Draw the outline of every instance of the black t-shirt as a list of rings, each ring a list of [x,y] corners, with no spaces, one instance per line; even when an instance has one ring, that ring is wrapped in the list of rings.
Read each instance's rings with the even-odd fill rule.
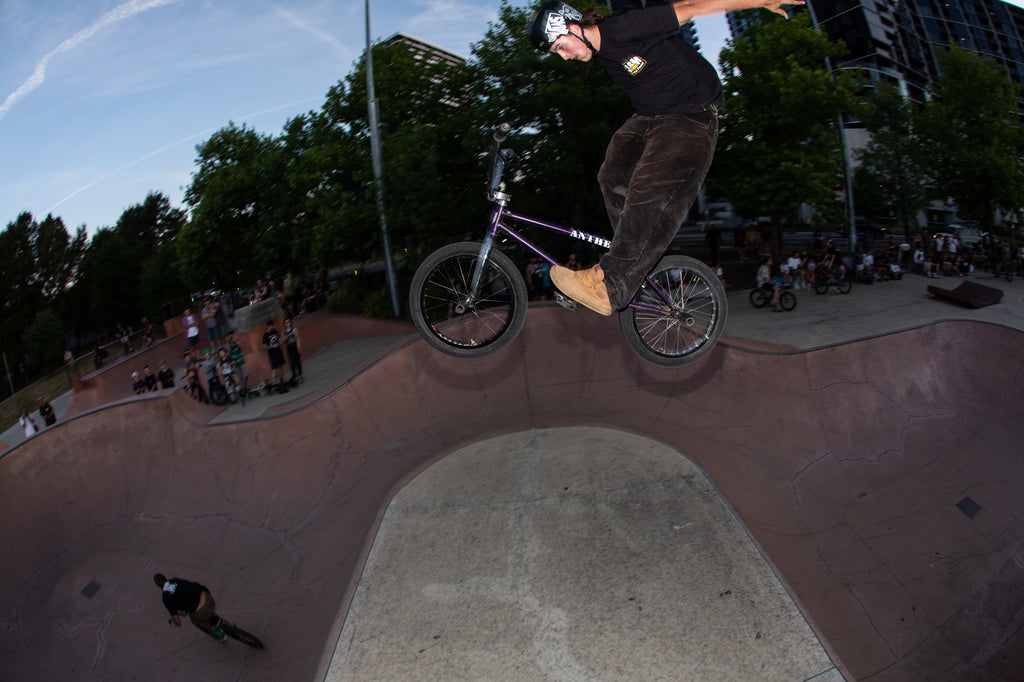
[[[203,592],[210,592],[207,588],[200,584],[178,578],[172,578],[166,582],[162,589],[162,600],[171,615],[175,615],[180,612],[193,613],[198,607],[200,598]]]
[[[722,103],[722,89],[716,70],[698,52],[680,37],[678,20],[672,5],[660,5],[644,9],[631,11],[602,20],[598,25],[601,41],[597,58],[615,82],[626,90],[636,111],[643,115],[702,112],[705,107]]]
[[[166,389],[174,387],[175,375],[171,369],[168,368],[160,371],[157,375],[162,387]]]

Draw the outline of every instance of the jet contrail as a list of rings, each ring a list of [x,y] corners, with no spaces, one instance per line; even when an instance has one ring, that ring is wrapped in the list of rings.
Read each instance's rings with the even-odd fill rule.
[[[45,214],[51,214],[57,207],[97,184],[139,163],[180,145],[201,137],[205,137],[210,135],[221,128],[210,128],[203,131],[189,135],[143,155],[121,166],[99,176],[68,194],[46,209]],[[297,106],[316,100],[318,98],[307,98],[285,104],[279,105],[239,117],[242,121],[284,109],[293,109]]]
[[[102,16],[98,21],[67,39],[44,56],[37,64],[33,72],[25,82],[6,98],[0,106],[0,120],[4,117],[18,102],[44,83],[48,62],[55,56],[72,50],[102,30],[130,17],[153,8],[175,3],[180,0],[129,0]]]
[[[279,8],[277,11],[285,20],[293,26],[312,35],[335,49],[342,54],[349,55],[353,54],[353,50],[329,34],[310,25],[291,12],[287,10]]]

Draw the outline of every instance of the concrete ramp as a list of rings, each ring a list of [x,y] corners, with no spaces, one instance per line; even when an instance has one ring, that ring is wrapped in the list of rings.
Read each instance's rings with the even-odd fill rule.
[[[810,352],[777,354],[741,350],[724,343],[696,367],[668,371],[642,363],[623,345],[616,320],[536,307],[521,337],[506,351],[479,361],[454,361],[413,340],[389,352],[314,405],[270,419],[209,426],[217,411],[191,402],[180,393],[122,403],[70,419],[0,457],[0,671],[10,680],[320,680],[325,674],[369,546],[387,504],[406,482],[452,451],[497,435],[555,427],[596,426],[644,436],[686,455],[712,480],[761,549],[840,669],[849,679],[1018,680],[1024,667],[1024,578],[1021,425],[1024,421],[1024,343],[1020,332],[982,323],[951,322]],[[150,576],[156,571],[196,579],[213,589],[221,613],[262,637],[268,649],[253,653],[234,643],[219,645],[192,628],[169,627]]]

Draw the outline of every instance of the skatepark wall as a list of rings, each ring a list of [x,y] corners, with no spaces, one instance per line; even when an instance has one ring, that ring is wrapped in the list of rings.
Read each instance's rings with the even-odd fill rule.
[[[0,540],[10,551],[0,561],[0,666],[15,679],[123,679],[156,675],[173,649],[150,575],[158,571],[198,580],[212,589],[221,611],[268,641],[267,654],[221,672],[243,680],[322,679],[368,548],[388,502],[402,486],[450,451],[495,435],[562,426],[598,426],[634,433],[663,442],[696,462],[718,486],[849,679],[919,679],[937,670],[950,679],[1011,679],[1012,666],[1024,663],[1019,621],[1024,610],[1021,514],[1024,346],[1020,332],[982,323],[944,323],[810,352],[775,354],[738,349],[728,339],[697,366],[668,371],[643,363],[624,346],[616,320],[538,307],[517,342],[501,353],[474,362],[447,358],[417,340],[388,351],[330,395],[305,408],[271,419],[209,427],[212,410],[177,393],[113,405],[69,420],[0,457]],[[176,657],[173,680],[196,679],[232,662],[186,652]],[[983,510],[967,516],[965,498]],[[100,586],[91,598],[82,594],[90,583]]]

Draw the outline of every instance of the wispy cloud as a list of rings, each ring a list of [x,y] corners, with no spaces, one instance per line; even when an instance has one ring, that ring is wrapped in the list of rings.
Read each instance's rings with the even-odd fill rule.
[[[0,120],[4,117],[15,105],[44,83],[48,65],[51,59],[60,54],[72,51],[90,39],[101,31],[142,12],[158,7],[174,3],[181,0],[129,0],[102,16],[98,21],[76,33],[45,55],[37,64],[33,72],[25,82],[6,98],[0,106]]]
[[[333,48],[343,55],[347,56],[352,54],[352,49],[342,43],[333,36],[311,25],[289,10],[279,8],[278,12],[288,23],[297,28],[312,35]]]
[[[72,191],[45,210],[44,214],[52,214],[56,208],[97,184],[102,182],[142,162],[178,146],[213,134],[218,128],[211,128],[202,131],[190,134],[143,155],[113,170],[98,176],[84,185]],[[244,121],[284,109],[291,110],[298,106],[306,104],[316,100],[311,98],[295,101],[254,112],[238,117],[239,121]]]

